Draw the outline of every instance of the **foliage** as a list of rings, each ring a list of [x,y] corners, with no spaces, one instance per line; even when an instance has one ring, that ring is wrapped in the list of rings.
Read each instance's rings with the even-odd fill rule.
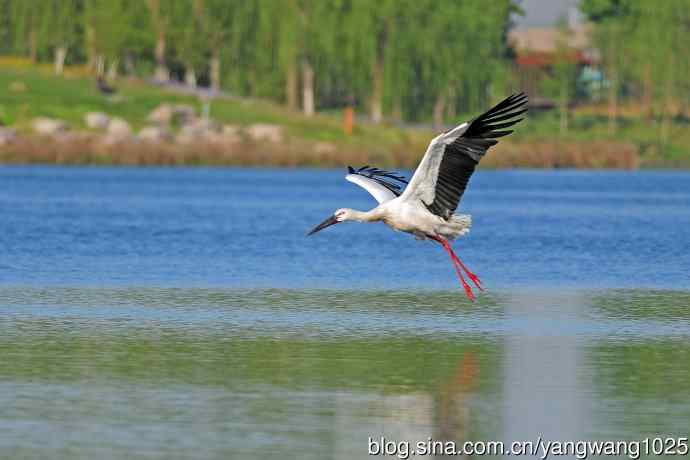
[[[276,101],[295,100],[294,93],[305,83],[299,81],[299,68],[306,63],[313,68],[317,107],[338,107],[355,100],[363,108],[379,107],[386,112],[414,120],[429,117],[435,99],[442,99],[452,119],[456,106],[462,111],[474,110],[506,91],[505,33],[514,4],[509,0],[496,0],[488,9],[482,0],[442,1],[384,0],[380,2],[357,0],[111,0],[0,0],[0,8],[10,14],[0,16],[0,36],[8,38],[1,45],[0,51],[43,61],[58,60],[57,48],[68,49],[68,63],[86,63],[95,71],[111,70],[112,77],[118,70],[149,77],[155,66],[163,66],[180,80],[185,73],[194,75],[198,81],[207,84],[217,79],[224,89],[241,96],[266,97]]]

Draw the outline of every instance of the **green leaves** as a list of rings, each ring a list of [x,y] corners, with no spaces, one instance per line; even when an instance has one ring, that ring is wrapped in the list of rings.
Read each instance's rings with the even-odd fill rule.
[[[163,0],[0,0],[12,14],[0,22],[10,29],[15,52],[48,60],[55,46],[67,46],[74,60],[126,63],[127,71],[149,72],[155,65],[166,65],[178,79],[190,68],[204,84],[210,80],[210,59],[219,58],[223,88],[239,95],[268,98],[283,101],[305,84],[300,79],[302,64],[307,61],[314,72],[314,85],[317,107],[341,108],[354,97],[361,110],[375,106],[386,115],[400,111],[409,120],[429,117],[436,96],[448,94],[448,106],[458,105],[463,112],[485,104],[493,87],[500,87],[505,79],[505,35],[510,14],[516,6],[509,0],[495,0],[488,9],[482,0]]]

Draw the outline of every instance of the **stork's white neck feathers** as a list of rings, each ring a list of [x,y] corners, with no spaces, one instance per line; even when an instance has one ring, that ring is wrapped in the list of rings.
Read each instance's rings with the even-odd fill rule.
[[[352,209],[347,209],[343,217],[343,221],[370,222],[374,222],[383,220],[384,214],[384,210],[380,206],[367,211],[360,211]]]

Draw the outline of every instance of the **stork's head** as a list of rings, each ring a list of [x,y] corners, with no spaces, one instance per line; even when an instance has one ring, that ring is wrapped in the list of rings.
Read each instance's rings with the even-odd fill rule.
[[[346,208],[342,208],[335,211],[333,215],[330,216],[322,222],[313,228],[307,235],[307,237],[325,228],[338,223],[349,220],[352,220],[352,216],[353,210]]]

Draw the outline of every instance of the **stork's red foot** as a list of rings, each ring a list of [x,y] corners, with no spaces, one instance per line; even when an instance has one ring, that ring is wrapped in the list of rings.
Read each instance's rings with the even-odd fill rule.
[[[483,291],[483,287],[481,286],[481,282],[477,276],[466,267],[455,253],[450,246],[450,244],[446,241],[444,246],[447,250],[451,256],[456,265],[460,267],[464,270],[468,277],[480,291]]]
[[[471,272],[460,262],[461,267],[463,268],[466,273],[468,277],[480,291],[483,291],[483,287],[482,287],[480,279],[473,273]]]
[[[450,257],[459,279],[461,282],[467,296],[471,301],[475,301],[475,296],[471,288],[467,283],[464,278],[461,270],[464,270],[469,278],[479,290],[483,291],[480,279],[465,266],[454,252],[448,241],[439,237],[433,237],[431,238],[440,243],[448,253]]]

